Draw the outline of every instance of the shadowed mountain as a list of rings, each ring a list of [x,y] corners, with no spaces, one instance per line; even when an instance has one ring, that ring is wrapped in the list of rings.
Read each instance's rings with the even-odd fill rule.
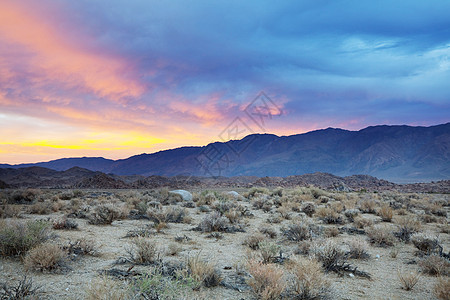
[[[353,131],[330,128],[296,135],[279,137],[271,134],[258,134],[250,135],[240,140],[234,140],[223,143],[218,142],[202,147],[185,147],[162,151],[151,154],[143,154],[116,161],[102,158],[70,158],[34,164],[3,166],[14,168],[30,166],[39,166],[59,170],[64,170],[76,166],[83,167],[87,169],[120,175],[131,175],[135,174],[147,176],[151,175],[172,176],[180,174],[202,176],[278,176],[283,177],[318,172],[326,172],[341,176],[356,174],[366,174],[396,182],[413,182],[446,179],[450,178],[450,123],[430,127],[390,126],[385,125],[368,127],[358,131]]]

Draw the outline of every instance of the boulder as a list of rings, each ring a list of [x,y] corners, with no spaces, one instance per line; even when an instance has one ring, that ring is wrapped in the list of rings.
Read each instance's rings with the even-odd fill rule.
[[[192,201],[193,199],[193,197],[191,193],[185,190],[172,190],[174,191],[169,191],[170,194],[175,194],[180,195],[184,202],[185,201]]]

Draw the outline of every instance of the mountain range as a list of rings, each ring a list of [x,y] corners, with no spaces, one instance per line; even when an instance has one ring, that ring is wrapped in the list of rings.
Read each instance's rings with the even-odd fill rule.
[[[386,125],[372,126],[356,131],[330,128],[289,136],[278,136],[271,134],[257,134],[249,135],[242,139],[223,142],[215,142],[202,147],[184,147],[156,152],[157,153],[136,155],[125,159],[114,160],[97,157],[65,158],[40,163],[11,165],[0,163],[0,168],[19,168],[37,166],[62,171],[75,167],[119,175],[139,175],[148,176],[152,175],[169,176],[181,175],[192,176],[276,176],[283,177],[318,172],[326,172],[341,176],[347,176],[355,174],[365,174],[400,183],[450,179],[450,123],[427,127],[399,125],[391,126]]]

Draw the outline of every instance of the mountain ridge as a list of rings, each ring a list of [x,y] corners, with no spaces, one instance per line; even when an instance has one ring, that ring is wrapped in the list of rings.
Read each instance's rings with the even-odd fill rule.
[[[249,135],[239,140],[232,140],[225,142],[214,142],[204,146],[188,146],[135,155],[123,159],[113,160],[100,157],[81,157],[63,158],[46,162],[14,165],[0,164],[0,168],[16,168],[38,166],[63,171],[76,166],[90,170],[119,175],[149,175],[173,176],[182,174],[200,176],[279,176],[283,177],[318,172],[332,173],[341,176],[349,176],[355,174],[365,174],[397,182],[412,182],[438,180],[450,178],[450,123],[429,126],[387,125],[370,126],[357,131],[335,128],[320,129],[300,134],[281,136],[266,133]],[[220,160],[208,160],[207,153],[220,153]]]

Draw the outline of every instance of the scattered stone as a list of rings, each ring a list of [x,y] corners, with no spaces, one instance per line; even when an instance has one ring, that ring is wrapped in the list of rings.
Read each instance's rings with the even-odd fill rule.
[[[173,190],[168,193],[180,195],[182,197],[183,201],[192,201],[193,199],[193,197],[191,193],[185,190]]]

